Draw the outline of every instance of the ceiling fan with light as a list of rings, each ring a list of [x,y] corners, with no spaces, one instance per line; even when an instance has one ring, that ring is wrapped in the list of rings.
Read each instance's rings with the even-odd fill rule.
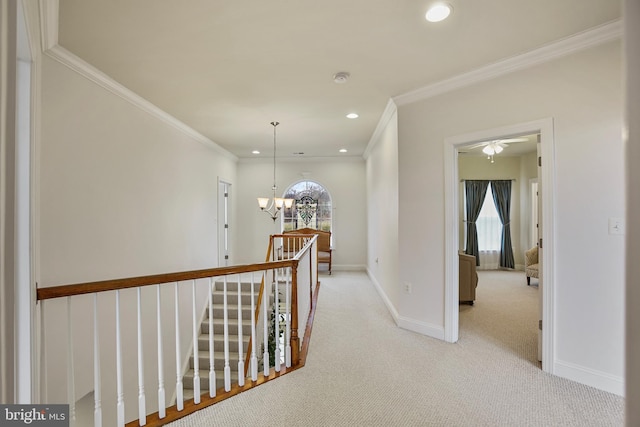
[[[487,155],[487,159],[491,160],[491,163],[494,163],[494,155],[501,153],[507,146],[509,144],[515,143],[524,142],[528,141],[528,138],[522,137],[520,138],[498,139],[489,141],[485,141],[469,146],[468,149],[471,150],[481,147],[483,147],[481,151]]]

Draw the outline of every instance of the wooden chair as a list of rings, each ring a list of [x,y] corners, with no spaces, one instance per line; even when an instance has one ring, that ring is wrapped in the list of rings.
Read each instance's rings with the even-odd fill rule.
[[[302,228],[296,230],[284,231],[283,234],[311,235],[315,234],[318,235],[317,243],[318,251],[318,264],[327,264],[329,275],[332,271],[332,259],[331,236],[331,232],[321,230],[317,230],[309,228]],[[293,250],[291,245],[296,244],[291,242],[288,243],[286,238],[283,245],[287,246],[283,249],[286,251]]]

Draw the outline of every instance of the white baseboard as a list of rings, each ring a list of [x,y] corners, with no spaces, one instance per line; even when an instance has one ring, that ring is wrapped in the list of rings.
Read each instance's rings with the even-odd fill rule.
[[[336,265],[332,265],[332,271],[365,271],[367,270],[365,265],[353,265],[343,264],[340,264]],[[325,265],[321,265],[320,268],[320,272],[326,271],[326,269]]]
[[[369,277],[390,313],[395,322],[398,327],[441,340],[444,340],[444,327],[435,325],[402,316],[401,317],[379,283],[367,267],[366,271]]]
[[[555,360],[553,374],[579,383],[621,396],[624,396],[624,378],[574,364],[568,362]]]
[[[402,328],[408,330],[427,336],[441,340],[445,340],[444,333],[444,327],[435,325],[425,322],[417,321],[417,320],[404,317],[398,317],[396,320],[397,325]]]
[[[392,303],[389,299],[379,283],[376,279],[374,275],[372,274],[368,268],[365,268],[366,272],[376,289],[390,313],[396,324],[398,324],[399,314]]]

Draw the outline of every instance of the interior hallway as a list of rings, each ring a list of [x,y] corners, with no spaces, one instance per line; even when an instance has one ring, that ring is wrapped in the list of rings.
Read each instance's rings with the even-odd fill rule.
[[[531,332],[515,334],[509,331],[520,321],[507,313],[519,311],[520,302],[505,300],[489,288],[485,273],[481,273],[476,305],[462,308],[460,341],[453,345],[398,328],[365,273],[335,272],[332,276],[322,275],[319,300],[307,363],[304,368],[171,424],[175,427],[198,426],[241,426],[254,425],[279,426],[463,426],[623,426],[624,398],[544,373],[531,358]],[[523,303],[538,291],[534,288],[527,288]],[[493,328],[485,329],[487,323],[493,324]]]

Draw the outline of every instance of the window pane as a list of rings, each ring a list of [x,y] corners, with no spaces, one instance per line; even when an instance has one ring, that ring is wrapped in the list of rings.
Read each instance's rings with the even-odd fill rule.
[[[320,230],[331,231],[331,217],[332,209],[330,196],[326,189],[316,182],[310,181],[302,181],[289,188],[284,194],[283,198],[290,198],[295,200],[292,209],[284,209],[283,222],[283,230],[293,230],[307,227]]]
[[[496,209],[491,188],[489,185],[483,205],[476,223],[478,235],[478,246],[480,251],[496,250],[500,250],[501,246],[501,241],[502,225]]]

